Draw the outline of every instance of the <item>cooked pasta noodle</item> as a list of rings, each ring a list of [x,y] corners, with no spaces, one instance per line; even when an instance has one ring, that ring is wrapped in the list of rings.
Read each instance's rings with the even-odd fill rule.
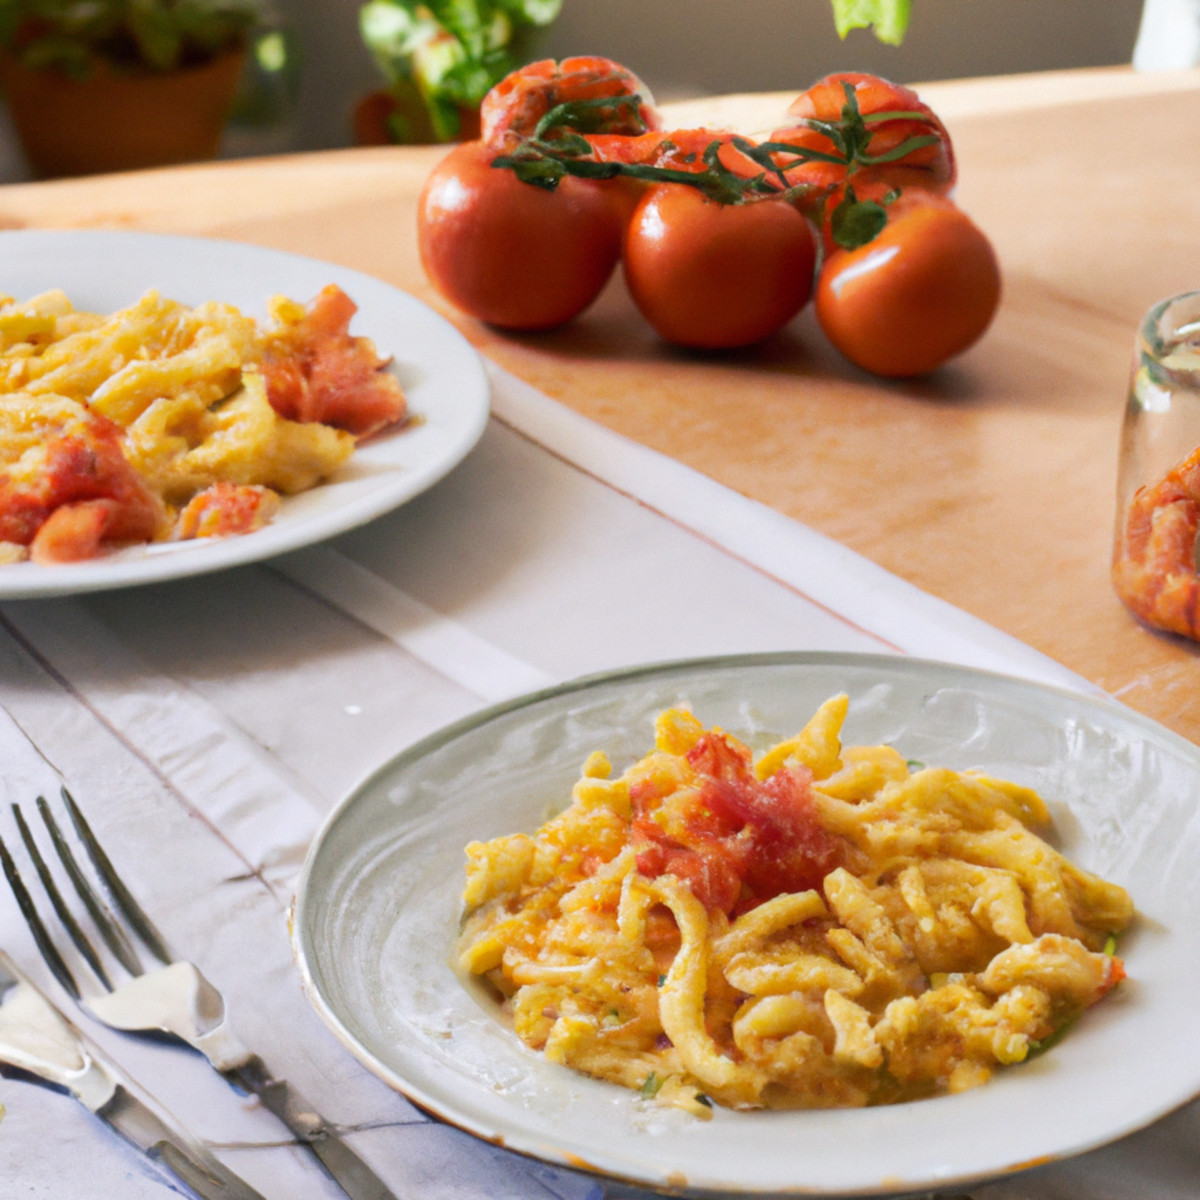
[[[407,400],[371,340],[348,333],[357,306],[340,288],[329,284],[306,307],[279,295],[269,301],[270,322],[263,327],[231,305],[209,302],[191,308],[149,290],[135,303],[110,315],[78,311],[58,289],[21,301],[0,295],[0,564],[31,560],[43,564],[75,562],[141,543],[251,533],[272,520],[283,496],[314,488],[346,462],[361,439],[405,418]]]
[[[616,778],[603,754],[590,755],[567,808],[536,831],[469,844],[460,966],[492,982],[522,1039],[551,1060],[707,1117],[713,1102],[737,1108],[856,1106],[905,1100],[982,1085],[1000,1065],[1018,1063],[1120,981],[1125,971],[1107,943],[1133,916],[1129,894],[1073,865],[1033,830],[1049,825],[1048,809],[1035,791],[976,772],[910,765],[890,746],[841,746],[848,698],[840,695],[824,703],[801,732],[757,758],[739,740],[677,708],[659,714],[654,749]]]

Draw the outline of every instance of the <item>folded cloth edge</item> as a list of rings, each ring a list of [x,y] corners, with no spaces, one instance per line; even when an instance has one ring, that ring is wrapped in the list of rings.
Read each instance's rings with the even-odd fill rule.
[[[668,457],[573,411],[492,361],[484,359],[493,390],[492,410],[495,417],[582,471],[647,506],[904,653],[996,671],[1092,694],[1105,694],[1101,688],[1036,649],[959,608],[928,593],[831,538]]]

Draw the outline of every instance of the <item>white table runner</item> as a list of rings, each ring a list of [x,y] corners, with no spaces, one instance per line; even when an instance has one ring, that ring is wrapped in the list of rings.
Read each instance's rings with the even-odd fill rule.
[[[340,1125],[399,1196],[432,1200],[598,1200],[630,1191],[522,1160],[427,1119],[356,1064],[313,1015],[298,986],[288,944],[285,914],[303,852],[326,814],[366,774],[412,741],[483,705],[568,678],[640,662],[734,652],[807,649],[906,653],[999,670],[1085,691],[1090,685],[1033,650],[895,578],[845,548],[565,409],[494,367],[494,416],[476,452],[435,489],[387,517],[331,543],[259,565],[167,585],[0,606],[0,745],[5,799],[28,806],[66,781],[172,945],[195,958],[226,992],[242,1038]],[[163,1198],[176,1186],[65,1097],[21,1081],[0,1079],[0,1178],[29,1196]],[[236,1095],[190,1051],[139,1041],[87,1026],[113,1055],[271,1200],[314,1200],[339,1194],[270,1118]],[[974,1190],[979,1200],[1098,1200],[1195,1196],[1200,1170],[1194,1107],[1121,1145],[1061,1167]],[[53,992],[14,905],[0,893],[0,943]],[[14,840],[12,817],[1,811],[0,836]]]

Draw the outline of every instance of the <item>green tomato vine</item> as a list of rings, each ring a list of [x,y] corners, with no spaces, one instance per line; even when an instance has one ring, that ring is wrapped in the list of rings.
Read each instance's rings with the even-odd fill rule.
[[[597,159],[587,135],[620,129],[634,136],[649,132],[640,114],[642,99],[637,93],[564,102],[547,111],[531,134],[492,161],[493,168],[511,170],[525,183],[553,192],[567,176],[598,180],[626,177],[649,183],[674,183],[697,188],[718,204],[741,204],[770,198],[798,204],[816,218],[825,217],[826,190],[811,184],[792,184],[786,172],[809,161],[843,166],[847,185],[841,198],[829,215],[832,240],[850,250],[874,240],[888,222],[886,208],[901,194],[895,188],[879,200],[859,200],[850,181],[860,169],[898,161],[917,150],[940,141],[936,133],[913,135],[881,155],[869,152],[873,126],[891,120],[907,120],[931,125],[929,115],[913,111],[885,111],[863,115],[852,84],[843,81],[845,103],[838,121],[807,119],[802,123],[827,138],[832,148],[828,151],[771,141],[759,143],[737,135],[713,139],[698,156],[701,166],[691,169]],[[761,169],[749,177],[732,171],[721,161],[721,149],[727,144]],[[660,151],[670,152],[670,134],[661,142]]]

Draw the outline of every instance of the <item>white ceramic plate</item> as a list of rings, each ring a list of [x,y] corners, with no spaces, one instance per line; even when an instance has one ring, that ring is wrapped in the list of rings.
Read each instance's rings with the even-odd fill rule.
[[[141,233],[94,231],[8,231],[0,233],[0,291],[22,300],[50,288],[62,288],[79,310],[110,311],[133,303],[149,288],[188,305],[214,300],[235,304],[250,316],[265,317],[268,298],[278,292],[305,303],[327,284],[336,282],[359,305],[350,332],[373,338],[381,354],[390,357],[418,423],[369,439],[330,480],[308,492],[285,499],[275,520],[261,531],[229,539],[157,544],[78,564],[43,566],[28,563],[0,566],[0,599],[70,594],[173,579],[252,562],[318,542],[369,521],[422,493],[462,460],[483,433],[489,409],[489,388],[479,356],[451,324],[415,298],[373,277],[332,264],[246,244]]]
[[[363,783],[336,810],[311,848],[293,912],[295,947],[305,986],[319,1014],[365,1065],[424,1108],[484,1138],[538,1158],[664,1189],[703,1194],[770,1196],[899,1194],[962,1185],[1083,1152],[1141,1127],[1200,1093],[1200,1040],[1193,1035],[1200,977],[1200,749],[1117,704],[996,675],[899,657],[812,653],[731,658],[647,667],[572,684],[487,710],[409,748]],[[452,970],[466,842],[536,827],[563,804],[589,750],[604,749],[618,772],[652,746],[652,716],[666,705],[686,700],[702,721],[745,735],[758,750],[799,728],[821,701],[844,689],[852,697],[845,741],[894,744],[904,756],[957,769],[977,767],[1039,789],[1053,809],[1058,843],[1073,860],[1129,888],[1141,915],[1120,945],[1131,978],[1080,1022],[1054,1050],[966,1094],[862,1111],[717,1112],[710,1123],[657,1107],[623,1089],[579,1076],[528,1051],[497,1017],[493,1002]]]

